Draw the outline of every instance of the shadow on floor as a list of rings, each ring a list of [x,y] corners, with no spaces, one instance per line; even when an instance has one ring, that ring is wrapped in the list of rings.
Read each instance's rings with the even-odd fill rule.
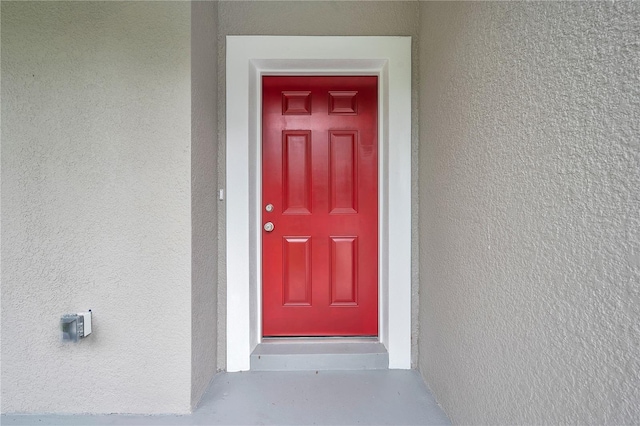
[[[155,416],[135,415],[3,415],[0,420],[1,425],[241,425],[431,425],[451,424],[431,394],[416,370],[371,370],[366,371],[325,371],[220,373],[214,379],[197,409],[190,415],[159,415]]]

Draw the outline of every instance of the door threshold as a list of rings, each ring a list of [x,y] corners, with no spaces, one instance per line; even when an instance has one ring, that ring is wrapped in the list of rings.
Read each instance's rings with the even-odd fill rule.
[[[364,343],[379,342],[378,337],[372,336],[363,336],[365,337],[357,336],[293,336],[289,337],[262,337],[262,343],[269,344],[303,343],[313,344],[316,343]]]
[[[257,371],[296,371],[319,370],[367,370],[388,369],[389,359],[387,350],[377,337],[296,337],[294,338],[264,338],[251,354],[250,361],[250,369]]]

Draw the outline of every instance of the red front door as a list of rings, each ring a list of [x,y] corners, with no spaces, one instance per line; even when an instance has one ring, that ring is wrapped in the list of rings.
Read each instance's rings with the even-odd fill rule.
[[[301,76],[264,76],[263,80],[262,167],[262,217],[265,228],[262,232],[263,336],[336,336],[378,335],[378,231],[377,76],[323,77]]]

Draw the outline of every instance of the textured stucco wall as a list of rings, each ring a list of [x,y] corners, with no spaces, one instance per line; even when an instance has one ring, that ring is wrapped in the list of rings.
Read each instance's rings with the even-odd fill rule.
[[[304,36],[327,35],[396,35],[413,36],[413,58],[417,54],[418,3],[413,1],[354,1],[303,1],[299,2],[279,1],[221,1],[219,5],[218,54],[219,89],[218,94],[218,120],[219,138],[218,185],[222,188],[225,182],[225,59],[225,36],[230,35],[289,35]],[[219,212],[218,229],[219,240],[218,273],[219,288],[218,293],[218,367],[224,370],[226,359],[226,343],[225,339],[226,323],[226,298],[225,213],[222,207]],[[412,312],[413,360],[415,365],[417,353],[417,315],[418,269],[417,262],[418,244],[417,231],[418,201],[413,204],[412,248],[412,291],[414,304]],[[413,60],[413,87],[412,102],[415,116],[412,120],[412,144],[413,158],[412,193],[417,198],[418,160],[417,103],[417,60]]]
[[[628,2],[568,3],[421,3],[420,74],[420,369],[442,405],[455,424],[640,424],[640,4]]]
[[[191,212],[192,224],[192,355],[192,406],[196,406],[216,371],[217,317],[217,217],[218,203],[216,195],[217,181],[217,123],[216,119],[217,83],[217,2],[193,2],[191,24],[191,80],[192,102],[191,188],[192,208]]]
[[[188,412],[191,400],[191,169],[190,4],[178,2],[2,2],[2,412]],[[94,334],[78,344],[61,343],[58,324],[60,315],[90,308],[94,311]]]

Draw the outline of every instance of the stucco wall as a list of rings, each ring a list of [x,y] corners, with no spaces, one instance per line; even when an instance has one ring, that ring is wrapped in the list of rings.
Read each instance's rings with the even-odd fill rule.
[[[640,138],[640,4],[628,2],[585,3],[421,3],[420,77],[420,369],[453,422],[468,424],[640,424]]]
[[[225,149],[225,36],[230,35],[294,35],[298,36],[313,35],[403,35],[414,36],[413,51],[414,59],[417,52],[417,31],[419,6],[417,2],[391,1],[372,2],[364,1],[307,1],[301,2],[279,1],[270,2],[250,1],[221,1],[219,5],[218,54],[219,87],[218,96],[218,109],[219,149],[218,173],[219,187],[224,187],[226,170],[224,153]],[[219,324],[218,329],[218,367],[224,370],[226,359],[226,343],[225,339],[226,321],[226,300],[225,211],[221,208],[219,212],[218,231],[219,238],[218,275],[219,282],[218,299]],[[413,205],[412,214],[413,219],[412,232],[413,259],[412,264],[412,291],[414,304],[412,320],[413,334],[413,359],[415,364],[417,353],[417,310],[418,274],[417,257],[418,249],[417,228],[418,206],[417,200]],[[417,196],[418,145],[417,116],[413,118],[412,145],[414,165],[412,179],[413,195]],[[417,61],[413,61],[413,105],[417,107]],[[417,108],[412,109],[417,115]]]
[[[217,84],[217,2],[192,2],[191,39],[192,143],[191,147],[192,251],[192,356],[192,406],[196,406],[216,371],[217,315],[217,217],[218,203],[216,195],[217,187],[217,122],[216,118]]]
[[[191,133],[190,4],[179,2],[2,2],[2,412],[188,412],[191,404]],[[60,342],[59,319],[62,314],[92,308],[94,313],[93,335],[77,344]]]

